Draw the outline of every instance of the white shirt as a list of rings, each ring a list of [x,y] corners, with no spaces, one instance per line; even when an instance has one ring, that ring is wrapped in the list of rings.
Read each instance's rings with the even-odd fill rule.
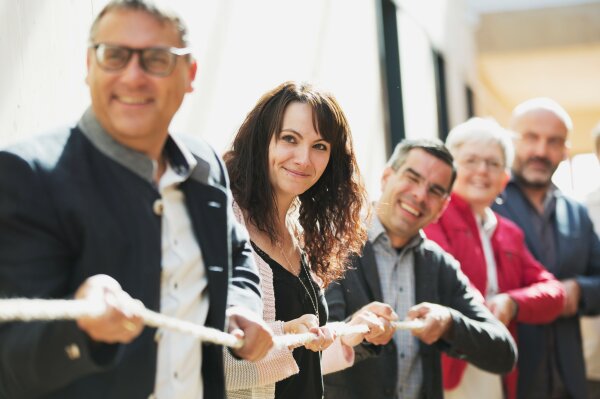
[[[486,264],[487,278],[487,288],[484,296],[488,299],[499,293],[497,270],[493,249],[491,243],[491,238],[497,226],[497,219],[493,212],[490,208],[486,208],[485,213],[485,219],[482,219],[479,215],[475,215]]]
[[[209,305],[207,285],[208,281],[199,246],[194,235],[183,192],[178,188],[178,184],[185,181],[195,166],[193,158],[188,171],[181,171],[178,175],[169,164],[159,183],[162,204],[156,202],[155,209],[162,210],[162,265],[160,310],[163,314],[203,325],[206,321]],[[203,386],[201,370],[202,360],[202,352],[201,341],[186,334],[159,329],[156,334],[158,344],[157,367],[154,396],[158,399],[203,399]]]

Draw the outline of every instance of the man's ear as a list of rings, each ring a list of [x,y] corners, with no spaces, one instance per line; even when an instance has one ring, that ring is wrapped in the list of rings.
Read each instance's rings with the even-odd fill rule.
[[[502,179],[503,179],[501,188],[501,192],[504,191],[504,190],[510,179],[510,173],[509,171],[505,169],[503,173]]]
[[[193,59],[190,63],[188,73],[188,80],[189,78],[188,86],[186,92],[189,93],[193,91],[194,90],[193,85],[197,72],[197,62]]]
[[[570,139],[569,138],[570,134],[569,132],[565,141],[565,144],[563,148],[563,154],[562,161],[567,160],[569,156],[569,153],[572,147],[572,143]]]
[[[396,171],[391,168],[392,167],[387,166],[384,170],[382,174],[381,181],[380,180],[381,187],[381,191],[383,192],[387,184],[388,179],[393,175]]]
[[[434,223],[438,221],[441,216],[443,215],[449,204],[451,200],[451,196],[449,194],[448,197],[445,199],[443,204],[435,218],[429,223]]]
[[[91,51],[89,48],[86,53],[86,71],[85,82],[89,87],[89,74],[91,62],[92,62],[90,58],[91,56]]]

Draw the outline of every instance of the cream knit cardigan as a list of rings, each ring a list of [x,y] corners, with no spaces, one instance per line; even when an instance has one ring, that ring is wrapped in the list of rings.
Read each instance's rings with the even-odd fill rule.
[[[298,373],[299,369],[292,355],[292,351],[287,348],[273,349],[261,361],[251,362],[234,358],[228,350],[224,350],[225,381],[228,399],[274,399],[275,383]],[[271,268],[260,256],[253,251],[254,258],[258,267],[261,283],[263,306],[263,318],[273,331],[274,335],[283,335],[283,321],[275,320],[275,298],[273,284],[273,276]],[[323,352],[322,365],[322,370],[324,374],[340,370],[351,366],[354,361],[354,350],[342,344],[337,338],[330,347]],[[235,201],[233,207],[236,218],[241,224],[245,225],[244,219],[241,210]]]

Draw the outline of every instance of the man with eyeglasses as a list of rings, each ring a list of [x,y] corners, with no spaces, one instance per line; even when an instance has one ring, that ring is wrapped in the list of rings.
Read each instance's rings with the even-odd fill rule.
[[[0,297],[76,298],[94,300],[107,306],[103,315],[64,322],[7,323],[0,326],[0,398],[224,398],[222,346],[204,345],[193,337],[167,330],[146,328],[137,312],[140,300],[150,310],[230,332],[245,339],[244,346],[233,353],[242,358],[257,361],[272,347],[272,333],[262,320],[259,282],[246,233],[234,220],[225,169],[217,154],[203,141],[169,134],[169,125],[187,92],[191,92],[197,66],[186,47],[186,28],[177,16],[144,0],[113,0],[99,13],[91,28],[87,60],[91,105],[75,127],[27,141],[0,152]]]
[[[450,191],[456,176],[452,156],[439,140],[404,140],[397,146],[382,175],[382,194],[374,209],[366,245],[361,256],[354,257],[352,266],[341,281],[331,284],[326,293],[331,321],[344,320],[369,302],[378,301],[390,304],[400,317],[420,320],[424,325],[411,331],[392,331],[393,339],[381,348],[364,342],[355,348],[355,363],[352,367],[325,377],[325,398],[330,399],[439,398],[443,398],[440,357],[442,352],[468,361],[485,370],[496,373],[509,373],[516,361],[516,347],[506,328],[487,310],[478,294],[469,287],[469,282],[459,269],[459,264],[436,244],[425,237],[421,229],[440,216],[448,204]]]
[[[537,260],[558,279],[562,281],[566,296],[561,316],[553,323],[545,325],[519,325],[518,332],[520,352],[519,361],[518,398],[568,398],[583,399],[587,398],[584,360],[582,352],[579,319],[579,314],[598,314],[600,310],[600,242],[594,232],[592,223],[584,206],[566,196],[552,184],[551,179],[560,162],[567,157],[567,139],[573,123],[566,111],[553,100],[546,98],[534,98],[519,105],[514,109],[510,125],[515,134],[515,158],[512,168],[512,176],[501,198],[502,202],[492,207],[496,212],[512,220],[524,231],[528,248]]]

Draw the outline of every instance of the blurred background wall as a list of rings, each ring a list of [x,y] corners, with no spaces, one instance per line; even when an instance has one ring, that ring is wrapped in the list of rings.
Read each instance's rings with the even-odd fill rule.
[[[172,0],[168,3],[183,16],[190,29],[191,46],[200,66],[194,92],[189,95],[173,123],[173,129],[202,136],[223,153],[240,123],[261,94],[284,80],[309,81],[336,94],[351,123],[360,167],[371,195],[376,198],[379,191],[379,176],[393,145],[404,137],[445,137],[449,129],[473,115],[491,116],[506,125],[512,107],[532,96],[550,96],[563,105],[574,119],[571,158],[558,170],[554,180],[565,190],[579,197],[599,184],[600,170],[594,156],[590,130],[600,119],[600,1],[535,0],[526,2],[515,0],[302,0]],[[0,0],[0,145],[76,121],[89,102],[85,78],[85,57],[89,25],[107,0]]]

